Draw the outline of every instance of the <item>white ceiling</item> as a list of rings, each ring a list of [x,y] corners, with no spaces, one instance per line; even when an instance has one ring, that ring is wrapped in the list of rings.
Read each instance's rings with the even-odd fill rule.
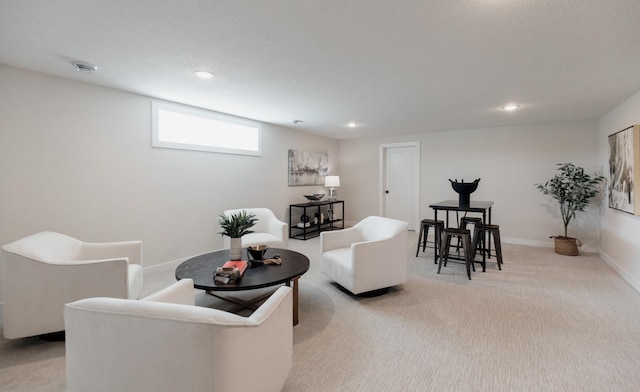
[[[303,120],[296,128],[337,138],[592,119],[600,117],[640,89],[640,0],[261,0],[194,0],[176,1],[142,0],[0,0],[0,63],[197,106],[289,127],[292,119]],[[75,59],[97,65],[100,69],[90,76],[76,71],[69,63]],[[215,79],[199,80],[192,73],[199,68],[215,72]],[[510,102],[520,103],[521,110],[506,113],[499,108]],[[350,130],[345,124],[353,120],[362,125]]]

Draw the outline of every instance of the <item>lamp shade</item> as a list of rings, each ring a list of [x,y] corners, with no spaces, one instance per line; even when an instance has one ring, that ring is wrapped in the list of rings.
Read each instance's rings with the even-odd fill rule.
[[[325,176],[325,187],[339,187],[340,185],[340,180],[339,176]]]

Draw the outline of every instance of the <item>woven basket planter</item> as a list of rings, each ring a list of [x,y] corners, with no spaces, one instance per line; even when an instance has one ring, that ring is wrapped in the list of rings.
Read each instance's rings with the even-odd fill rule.
[[[563,255],[573,256],[577,256],[579,254],[578,247],[583,245],[578,239],[570,237],[558,236],[553,236],[555,243],[555,253]]]

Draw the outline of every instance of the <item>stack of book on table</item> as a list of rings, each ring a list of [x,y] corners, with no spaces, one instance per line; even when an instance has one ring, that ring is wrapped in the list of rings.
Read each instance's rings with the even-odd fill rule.
[[[248,260],[234,260],[232,261],[227,261],[222,267],[218,267],[214,273],[214,282],[219,283],[225,284],[234,282],[242,277],[242,275],[248,266]]]

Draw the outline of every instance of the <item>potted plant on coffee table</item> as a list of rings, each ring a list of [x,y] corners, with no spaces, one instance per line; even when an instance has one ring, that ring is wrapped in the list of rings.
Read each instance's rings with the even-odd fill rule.
[[[552,236],[555,240],[555,252],[560,254],[573,256],[578,255],[578,248],[581,244],[578,238],[568,237],[568,226],[572,218],[575,218],[576,212],[580,211],[584,212],[585,208],[593,197],[599,192],[597,185],[605,178],[596,174],[590,175],[585,173],[583,168],[578,167],[571,163],[558,164],[557,174],[543,184],[535,184],[538,190],[558,201],[564,225],[564,236]]]
[[[250,228],[254,226],[258,220],[254,214],[251,214],[244,210],[228,215],[223,214],[219,215],[219,224],[222,230],[218,233],[230,237],[230,260],[240,260],[242,253],[242,245],[241,238],[242,236],[253,232]]]

